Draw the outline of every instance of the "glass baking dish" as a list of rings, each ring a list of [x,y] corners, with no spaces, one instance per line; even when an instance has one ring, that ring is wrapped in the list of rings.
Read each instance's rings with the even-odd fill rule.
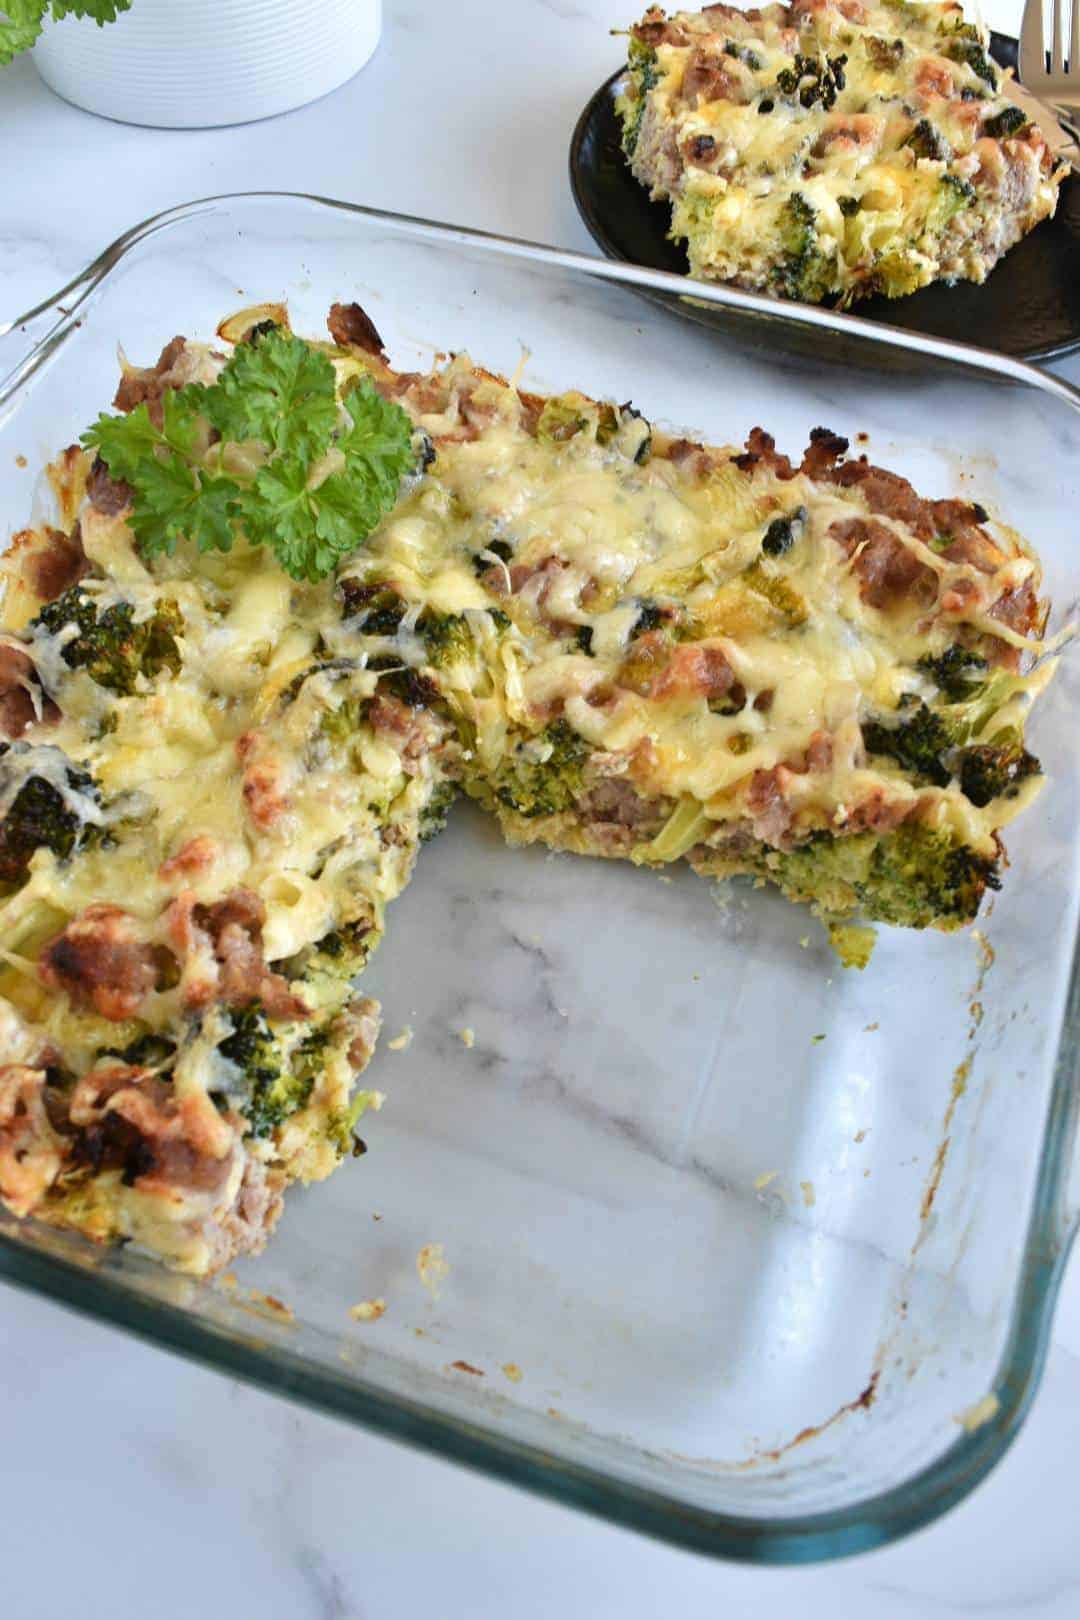
[[[1078,831],[1077,668],[1067,656],[1031,733],[1052,778],[1039,806],[1011,829],[1006,887],[973,935],[883,934],[864,974],[840,970],[811,917],[767,892],[503,846],[480,813],[465,805],[423,857],[365,982],[384,1001],[387,1030],[368,1077],[389,1099],[367,1132],[369,1154],[311,1191],[295,1190],[267,1253],[210,1286],[165,1273],[134,1251],[104,1251],[32,1224],[0,1219],[0,1275],[264,1386],[701,1552],[786,1563],[868,1549],[936,1517],[973,1487],[1013,1439],[1035,1392],[1074,1219],[1069,1174],[1076,1113]],[[1036,543],[1061,625],[1080,594],[1074,515],[1080,504],[1080,419],[1053,398],[976,375],[887,376],[752,357],[635,295],[665,277],[306,197],[258,195],[192,204],[133,230],[60,296],[0,331],[0,510],[8,533],[27,519],[38,469],[112,398],[118,345],[145,364],[175,332],[207,339],[221,316],[246,303],[287,300],[297,330],[319,334],[332,299],[361,301],[402,368],[456,348],[539,389],[583,388],[725,443],[762,423],[793,453],[822,420],[936,496],[968,490]],[[416,1255],[441,1243],[447,1274],[423,1285]],[[354,1322],[348,1307],[376,1297],[388,1304],[380,1321]],[[407,1023],[415,1036],[402,1050],[386,1044]]]

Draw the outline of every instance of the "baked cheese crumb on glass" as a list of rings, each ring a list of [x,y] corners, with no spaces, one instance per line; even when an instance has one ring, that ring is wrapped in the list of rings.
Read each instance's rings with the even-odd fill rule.
[[[5,559],[0,689],[0,1196],[9,1209],[105,1240],[128,1239],[197,1275],[262,1246],[290,1182],[324,1178],[349,1150],[357,1116],[383,1099],[355,1085],[377,1038],[378,1006],[353,988],[424,841],[439,830],[459,789],[491,809],[508,839],[661,867],[684,858],[705,876],[747,874],[815,907],[849,962],[866,962],[865,921],[953,929],[969,923],[998,877],[1002,828],[1039,790],[1040,766],[1023,744],[1027,708],[1049,676],[1038,563],[1018,538],[969,500],[928,500],[821,428],[794,463],[757,427],[742,448],[714,448],[660,431],[630,405],[527,393],[460,356],[430,373],[396,373],[358,306],[334,306],[330,343],[307,344],[288,333],[284,318],[225,322],[233,357],[177,338],[152,369],[126,371],[112,416],[52,465],[56,526],[24,530]]]
[[[938,280],[982,282],[1006,251],[1055,210],[1061,177],[1041,131],[1002,92],[1002,75],[988,54],[986,28],[966,20],[959,5],[917,0],[795,0],[744,11],[723,4],[669,16],[654,6],[630,30],[628,79],[617,103],[625,151],[635,176],[655,198],[672,203],[671,237],[685,242],[691,274],[804,301],[851,301],[876,293],[898,298]]]

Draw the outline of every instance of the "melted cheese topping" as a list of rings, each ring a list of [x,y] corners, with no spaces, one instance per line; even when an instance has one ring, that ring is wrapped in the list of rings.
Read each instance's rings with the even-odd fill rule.
[[[671,441],[634,413],[572,394],[545,403],[474,367],[464,355],[429,377],[399,378],[381,361],[334,351],[342,383],[363,369],[434,437],[434,461],[333,582],[297,585],[261,549],[143,561],[123,517],[74,505],[91,569],[78,588],[100,610],[128,603],[136,625],[169,614],[176,656],[121,695],[72,662],[73,627],[50,633],[32,621],[29,578],[12,559],[7,648],[30,668],[15,683],[37,695],[39,716],[0,758],[0,815],[34,778],[52,792],[73,829],[67,852],[38,848],[0,907],[0,990],[9,1010],[0,1080],[0,1192],[12,1205],[101,1236],[134,1236],[177,1264],[199,1272],[225,1259],[255,1170],[266,1187],[325,1174],[340,1158],[350,1086],[371,1045],[374,1011],[350,1003],[348,938],[370,950],[453,781],[491,806],[510,835],[650,863],[747,846],[788,850],[811,836],[906,820],[949,829],[970,849],[993,856],[997,830],[1031,794],[975,806],[956,782],[929,783],[863,747],[862,725],[934,690],[919,662],[958,643],[1008,666],[1028,627],[1005,624],[1001,605],[1038,586],[1038,567],[1014,536],[962,505],[877,495],[874,468],[836,475],[842,443],[818,444],[795,469],[759,435],[748,454]],[[161,1145],[153,1173],[131,1160],[90,1173],[39,1116],[42,1199],[28,1203],[26,1155],[4,1167],[4,1091],[57,1071],[65,1099],[152,1036],[169,1050],[117,1092],[129,1122],[155,1104],[155,1129],[219,1168],[191,1181]],[[307,1086],[260,1134],[249,1129],[259,1098],[234,1044],[251,1001],[264,1005],[280,1057]],[[1046,673],[1009,676],[1011,699],[993,721],[1016,726]],[[180,373],[213,371],[209,355],[190,346]],[[68,456],[65,477],[82,492],[87,468]],[[573,764],[571,789],[557,772],[561,750]]]
[[[1010,639],[1009,627],[987,616],[989,606],[1038,572],[1012,535],[1001,531],[997,567],[988,574],[917,538],[900,519],[880,513],[874,520],[934,583],[939,600],[961,583],[965,605],[961,615],[928,614],[923,599],[901,594],[884,609],[867,599],[857,560],[836,541],[835,528],[870,515],[859,491],[760,463],[747,473],[734,450],[708,452],[706,467],[665,455],[662,437],[641,465],[615,444],[596,441],[596,407],[582,406],[582,428],[562,443],[539,438],[523,424],[511,389],[487,379],[477,388],[469,359],[459,356],[442,380],[451,397],[463,387],[491,422],[472,442],[444,442],[434,469],[371,542],[356,576],[390,585],[412,607],[465,616],[476,642],[472,658],[432,672],[477,734],[481,777],[471,784],[484,797],[485,777],[511,757],[522,736],[534,735],[559,715],[654,800],[696,799],[719,824],[742,821],[756,773],[801,761],[817,733],[839,740],[828,767],[807,773],[799,786],[803,823],[840,829],[850,808],[878,792],[919,805],[920,815],[951,827],[970,846],[991,854],[996,830],[1019,806],[1019,799],[976,808],[957,787],[914,786],[887,760],[867,761],[859,742],[861,721],[930,691],[918,660],[955,642],[965,624],[987,630],[996,646]],[[668,668],[687,667],[688,677],[634,679],[636,632],[646,607],[667,616],[678,640],[661,651]],[[719,653],[746,697],[736,707],[695,679],[688,655],[693,647]],[[763,534],[778,517],[799,513],[797,541],[781,559],[762,554]],[[483,602],[512,621],[499,638],[500,657],[476,637]],[[411,634],[397,643],[402,658],[430,667]]]

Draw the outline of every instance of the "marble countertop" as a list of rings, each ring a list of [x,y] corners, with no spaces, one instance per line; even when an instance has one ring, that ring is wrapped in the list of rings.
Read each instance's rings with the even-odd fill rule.
[[[1018,1441],[988,1480],[948,1518],[894,1548],[839,1564],[785,1572],[721,1566],[605,1526],[264,1395],[6,1288],[1,1288],[0,1492],[5,1610],[20,1620],[57,1620],[74,1606],[89,1616],[271,1615],[291,1620],[402,1620],[420,1614],[523,1620],[559,1613],[634,1620],[655,1615],[859,1614],[869,1620],[980,1613],[1062,1620],[1080,1610],[1074,1459],[1080,1452],[1080,1267],[1065,1282],[1042,1390]],[[579,108],[619,55],[605,32],[629,15],[615,0],[466,0],[449,7],[391,0],[379,54],[354,81],[313,107],[265,123],[200,132],[155,132],[102,121],[62,104],[42,85],[28,60],[0,73],[0,145],[8,157],[0,216],[0,319],[17,313],[69,277],[126,226],[171,203],[211,193],[260,188],[307,190],[589,250],[564,180],[565,147]],[[988,19],[1015,32],[1020,5],[994,0]],[[406,106],[423,108],[421,127],[403,115]],[[558,61],[559,71],[536,76],[537,63]],[[1076,360],[1063,373],[1080,380]]]

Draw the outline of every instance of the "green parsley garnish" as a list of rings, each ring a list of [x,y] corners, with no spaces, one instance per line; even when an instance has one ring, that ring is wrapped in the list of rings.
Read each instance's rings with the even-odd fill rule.
[[[0,10],[4,15],[0,17],[0,66],[9,63],[20,51],[30,48],[39,38],[47,14],[58,20],[70,16],[93,19],[99,27],[116,20],[118,14],[130,8],[131,0],[5,0]]]
[[[230,551],[239,529],[253,546],[267,545],[292,578],[316,582],[325,577],[369,535],[395,503],[402,477],[415,468],[411,421],[400,405],[382,398],[366,377],[343,397],[344,419],[336,396],[334,367],[326,356],[302,340],[280,330],[238,348],[212,386],[194,385],[163,392],[161,427],[155,426],[144,403],[122,416],[103,414],[82,437],[83,446],[98,451],[112,476],[127,483],[134,494],[129,524],[144,555],[172,554],[181,538],[194,542],[200,551]],[[244,457],[226,455],[229,445],[244,445]],[[211,445],[211,428],[221,437]]]

